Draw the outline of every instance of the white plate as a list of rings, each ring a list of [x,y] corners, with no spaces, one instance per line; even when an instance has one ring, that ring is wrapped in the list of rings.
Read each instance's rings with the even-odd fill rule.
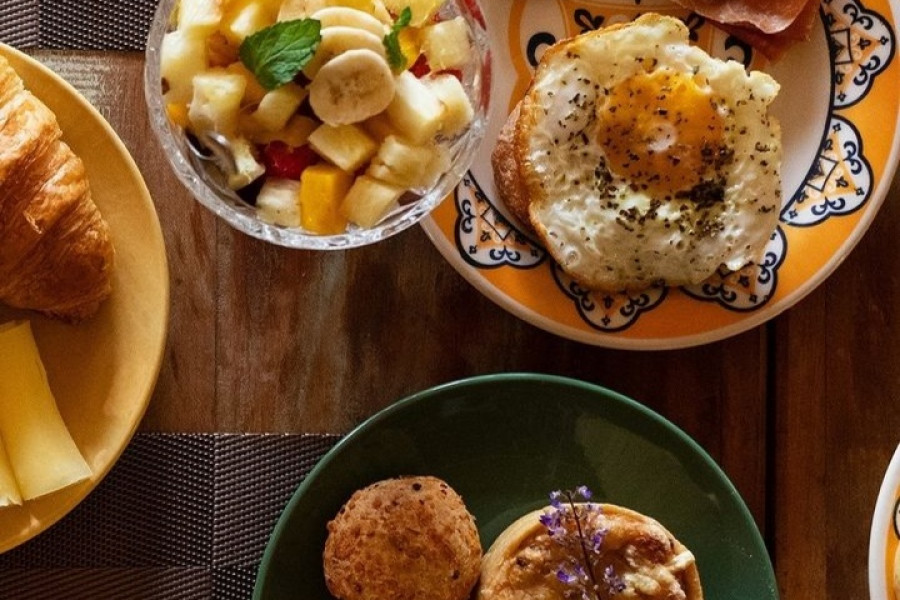
[[[723,339],[755,327],[790,307],[820,284],[846,257],[870,225],[888,190],[897,164],[899,96],[895,27],[899,0],[824,0],[810,40],[790,49],[783,59],[769,68],[744,45],[667,0],[563,0],[539,2],[520,0],[494,0],[484,5],[494,60],[491,109],[487,134],[474,165],[455,192],[422,225],[444,257],[483,294],[513,314],[547,331],[588,344],[631,349],[661,349],[691,346]],[[779,227],[773,235],[762,264],[691,287],[658,289],[632,295],[591,293],[580,288],[559,269],[542,248],[522,232],[496,197],[490,163],[494,142],[512,106],[523,96],[538,56],[554,41],[597,26],[630,19],[648,10],[684,17],[700,45],[716,56],[736,59],[770,72],[783,86],[773,109],[784,130],[783,203]]]
[[[869,551],[869,587],[871,600],[898,600],[899,592],[895,578],[897,554],[900,549],[900,447],[898,447],[889,465],[877,500],[871,528]]]

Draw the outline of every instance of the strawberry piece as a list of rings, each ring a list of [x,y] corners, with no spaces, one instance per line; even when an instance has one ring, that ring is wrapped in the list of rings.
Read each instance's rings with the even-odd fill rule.
[[[409,69],[412,74],[418,78],[422,78],[431,72],[431,69],[428,63],[427,59],[424,54],[420,54],[416,61]]]
[[[273,141],[263,147],[262,156],[267,176],[299,180],[304,170],[309,166],[318,162],[318,157],[308,144],[294,149],[281,141]]]

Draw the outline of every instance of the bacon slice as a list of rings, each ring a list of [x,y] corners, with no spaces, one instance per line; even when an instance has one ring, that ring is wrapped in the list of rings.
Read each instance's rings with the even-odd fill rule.
[[[781,57],[788,48],[798,42],[808,39],[818,13],[819,0],[674,0],[679,4],[714,22],[722,29],[748,43],[771,60]]]

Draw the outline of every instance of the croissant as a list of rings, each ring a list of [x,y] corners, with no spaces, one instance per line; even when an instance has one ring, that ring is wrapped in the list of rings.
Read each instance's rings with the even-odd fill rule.
[[[33,310],[71,322],[77,322],[92,316],[111,292],[110,279],[114,261],[114,251],[107,226],[93,201],[83,163],[61,139],[61,130],[52,111],[25,89],[22,81],[6,60],[0,57],[0,302],[13,307]]]

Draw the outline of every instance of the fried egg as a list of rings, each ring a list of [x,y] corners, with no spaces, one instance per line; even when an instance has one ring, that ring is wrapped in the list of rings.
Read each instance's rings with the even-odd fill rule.
[[[542,58],[517,120],[515,148],[530,201],[530,221],[552,255],[567,273],[589,289],[613,291],[642,289],[654,284],[689,285],[705,280],[723,266],[732,272],[760,259],[777,223],[781,194],[781,129],[767,109],[778,93],[779,84],[764,72],[748,72],[738,62],[717,60],[689,43],[689,31],[680,20],[649,13],[630,23],[580,35],[552,46]]]

